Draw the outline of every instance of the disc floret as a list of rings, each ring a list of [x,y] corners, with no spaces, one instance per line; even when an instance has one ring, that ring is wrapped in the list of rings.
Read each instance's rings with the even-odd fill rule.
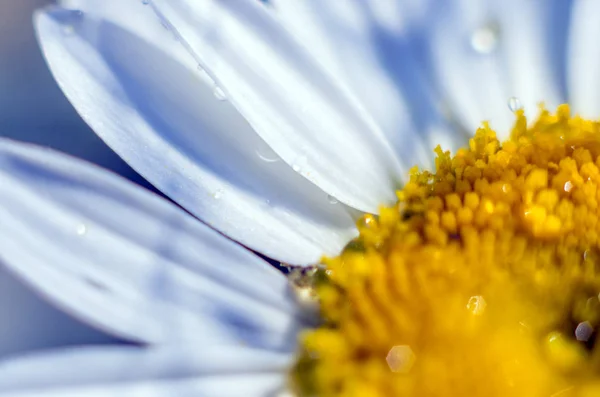
[[[553,115],[542,107],[539,118],[529,126],[522,110],[516,111],[516,121],[509,139],[501,144],[489,124],[483,123],[467,147],[453,155],[437,147],[435,172],[412,170],[409,182],[399,191],[396,205],[382,208],[378,216],[366,215],[357,224],[360,234],[338,257],[324,259],[327,277],[316,286],[323,326],[301,335],[302,354],[294,373],[295,385],[301,394],[324,396],[546,396],[600,396],[600,348],[596,344],[596,330],[600,325],[599,219],[600,181],[600,123],[571,116],[568,105],[561,105]]]

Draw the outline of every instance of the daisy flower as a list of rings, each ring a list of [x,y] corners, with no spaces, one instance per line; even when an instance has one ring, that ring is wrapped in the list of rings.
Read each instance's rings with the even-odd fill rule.
[[[284,391],[302,396],[591,396],[600,393],[597,335],[600,318],[599,234],[600,124],[583,117],[597,117],[598,56],[586,48],[597,27],[594,1],[508,2],[443,1],[295,2],[149,0],[134,2],[70,0],[37,13],[36,24],[44,54],[62,90],[93,129],[136,170],[188,212],[234,240],[277,261],[313,266],[293,274],[292,285],[262,261],[211,231],[179,209],[75,161],[6,142],[2,166],[9,181],[1,251],[10,268],[67,311],[117,335],[152,345],[149,349],[64,353],[5,364],[8,392],[53,386],[57,393],[144,392],[210,395],[267,395]],[[59,372],[76,367],[102,369],[92,375]],[[115,371],[113,361],[133,371]],[[30,386],[41,373],[50,375]]]

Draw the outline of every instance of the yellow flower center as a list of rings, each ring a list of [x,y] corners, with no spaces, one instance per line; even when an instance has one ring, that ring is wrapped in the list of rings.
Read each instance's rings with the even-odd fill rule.
[[[361,235],[349,244],[339,257],[324,259],[325,268],[316,287],[323,325],[301,335],[301,354],[292,376],[299,395],[376,397],[381,396],[475,396],[582,397],[600,396],[600,347],[595,343],[600,320],[600,228],[598,203],[600,199],[600,123],[570,116],[569,106],[562,104],[554,115],[543,109],[537,121],[528,127],[523,111],[516,111],[516,122],[509,140],[501,144],[485,122],[468,145],[453,156],[437,147],[436,173],[412,171],[410,180],[399,193],[396,206],[381,208],[379,216],[366,215],[357,223]]]

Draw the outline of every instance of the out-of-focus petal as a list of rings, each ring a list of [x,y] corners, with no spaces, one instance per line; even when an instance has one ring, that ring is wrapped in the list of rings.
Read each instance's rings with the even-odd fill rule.
[[[600,115],[600,51],[597,45],[597,41],[600,36],[600,3],[593,0],[580,0],[574,1],[571,17],[571,24],[569,38],[568,67],[569,96],[574,110],[586,117],[597,119]]]
[[[0,258],[0,319],[5,325],[0,328],[0,359],[8,355],[21,354],[29,351],[73,345],[119,343],[117,339],[99,331],[69,316],[41,298],[28,286],[6,269]]]
[[[36,18],[38,33],[47,60],[58,82],[78,111],[97,133],[135,169],[168,196],[192,213],[227,235],[268,256],[286,262],[299,264],[315,262],[324,254],[335,255],[354,234],[354,222],[344,205],[331,205],[335,200],[300,176],[281,160],[250,127],[228,101],[217,101],[205,74],[197,70],[197,65],[190,55],[158,21],[151,8],[139,2],[108,1],[104,2],[68,2],[82,7],[84,12],[52,8],[38,14]],[[117,7],[122,13],[115,16]]]
[[[92,165],[51,151],[3,140],[0,145],[0,257],[9,269],[67,312],[95,326],[119,336],[142,342],[161,343],[207,339],[284,350],[294,349],[296,333],[301,323],[285,277],[258,257],[212,230],[162,198]]]
[[[151,4],[218,85],[225,95],[278,155],[299,173],[339,200],[359,210],[377,211],[379,205],[395,201],[394,189],[403,177],[402,169],[394,152],[371,116],[345,87],[339,76],[330,73],[274,19],[258,1],[227,2],[219,1],[152,0]]]
[[[432,164],[433,148],[440,143],[444,149],[454,149],[465,144],[465,137],[462,131],[446,121],[441,113],[441,100],[426,72],[431,67],[421,62],[419,55],[424,49],[421,30],[429,30],[427,9],[430,1],[418,0],[391,1],[387,0],[347,1],[331,1],[309,0],[301,1],[271,0],[267,6],[281,22],[318,60],[330,72],[342,77],[342,81],[371,115],[398,155],[404,167],[409,168],[415,165],[427,166]]]
[[[235,396],[267,396],[284,386],[286,372],[292,360],[291,356],[239,346],[191,346],[173,349],[108,347],[102,348],[75,348],[42,354],[30,355],[11,360],[0,362],[0,396],[130,396],[134,395],[153,396],[212,396],[216,397]]]

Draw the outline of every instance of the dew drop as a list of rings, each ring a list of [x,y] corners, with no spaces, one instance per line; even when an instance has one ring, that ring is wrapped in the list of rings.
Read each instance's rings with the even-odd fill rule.
[[[391,371],[395,373],[409,373],[413,366],[416,360],[416,356],[410,346],[406,345],[399,345],[391,348],[386,357],[386,361]]]
[[[339,202],[334,196],[330,195],[327,196],[327,197],[330,204],[338,204]]]
[[[293,170],[298,173],[302,172],[302,171],[305,166],[307,162],[307,158],[304,156],[299,156],[296,160],[292,165]]]
[[[579,323],[575,330],[575,336],[577,340],[583,342],[587,342],[590,338],[594,332],[594,328],[593,327],[589,321],[587,321]]]
[[[488,23],[474,30],[471,35],[470,39],[470,43],[473,50],[480,54],[485,55],[493,53],[497,47],[499,39],[499,31],[497,25],[493,23]]]
[[[227,98],[225,93],[222,88],[218,87],[220,86],[215,86],[213,90],[213,94],[216,99],[220,101],[225,101]]]
[[[263,161],[269,163],[273,163],[279,161],[279,159],[275,153],[274,151],[269,148],[265,148],[261,149],[257,149],[256,152],[257,156]]]
[[[509,98],[508,103],[509,110],[512,112],[515,112],[521,109],[522,109],[522,105],[518,97],[513,96]]]
[[[565,192],[569,192],[573,189],[573,185],[571,181],[566,181],[563,188]]]
[[[375,216],[371,214],[366,214],[359,219],[357,223],[357,226],[359,230],[364,229],[373,229],[375,228],[379,225]]]
[[[213,198],[217,200],[221,199],[222,198],[224,193],[222,189],[217,189],[213,194]]]
[[[82,236],[86,234],[87,232],[87,226],[84,224],[82,223],[77,226],[76,231],[77,235]]]
[[[475,315],[480,315],[484,312],[487,305],[487,304],[483,296],[472,296],[469,300],[467,304],[467,309],[473,313]]]

